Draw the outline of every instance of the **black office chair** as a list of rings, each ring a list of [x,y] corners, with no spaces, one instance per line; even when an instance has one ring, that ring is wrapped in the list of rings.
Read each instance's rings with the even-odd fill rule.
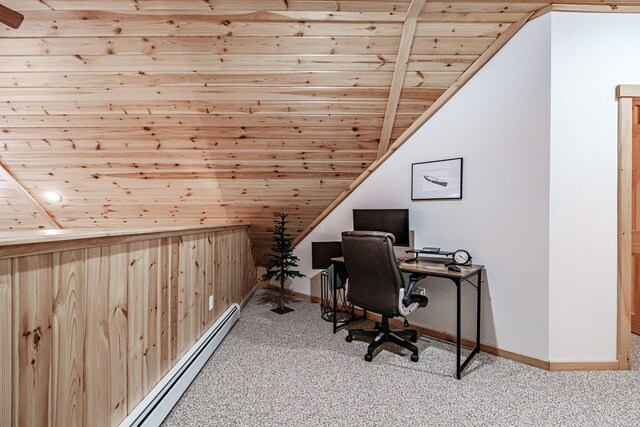
[[[389,341],[412,351],[411,360],[415,362],[419,360],[418,349],[413,343],[417,342],[417,331],[411,330],[391,331],[389,327],[389,319],[398,316],[405,316],[419,307],[426,307],[429,298],[422,295],[412,295],[415,284],[427,276],[413,273],[406,289],[401,271],[396,262],[393,250],[394,237],[391,233],[371,231],[349,231],[342,233],[343,254],[348,276],[347,293],[347,300],[363,309],[383,315],[381,323],[376,325],[374,330],[350,330],[346,338],[346,342],[351,342],[354,335],[361,335],[374,338],[364,358],[367,362],[372,360],[374,351],[384,342]]]

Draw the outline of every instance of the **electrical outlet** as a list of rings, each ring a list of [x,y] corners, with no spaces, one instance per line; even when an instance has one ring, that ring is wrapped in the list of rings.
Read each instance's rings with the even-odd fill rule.
[[[211,311],[213,309],[214,305],[214,299],[213,295],[210,295],[209,298],[209,311]]]

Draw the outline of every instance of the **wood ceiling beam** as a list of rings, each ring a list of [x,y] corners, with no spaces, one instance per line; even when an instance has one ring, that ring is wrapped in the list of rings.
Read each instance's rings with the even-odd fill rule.
[[[536,11],[530,20],[537,18],[551,12],[570,12],[593,13],[640,13],[640,4],[637,2],[616,2],[604,4],[588,4],[593,2],[586,1],[566,2],[561,2],[555,1]]]
[[[407,12],[403,28],[393,75],[382,129],[380,139],[377,158],[381,158],[388,149],[395,120],[398,104],[404,83],[406,74],[407,64],[413,41],[417,24],[418,17],[425,4],[426,0],[413,0]]]
[[[21,24],[24,18],[23,15],[19,13],[0,4],[0,22],[16,30]]]
[[[52,214],[37,200],[34,197],[24,185],[19,181],[2,161],[0,161],[0,177],[4,178],[17,192],[27,198],[33,205],[36,211],[52,224],[54,228],[63,229],[62,225],[58,222]]]
[[[422,126],[480,70],[529,20],[536,12],[531,12],[517,22],[508,27],[491,45],[460,77],[453,85],[442,94],[439,99],[417,119],[391,146],[382,157],[380,157],[373,163],[328,206],[323,211],[309,226],[296,236],[293,243],[296,245],[305,237],[380,166],[403,144]]]

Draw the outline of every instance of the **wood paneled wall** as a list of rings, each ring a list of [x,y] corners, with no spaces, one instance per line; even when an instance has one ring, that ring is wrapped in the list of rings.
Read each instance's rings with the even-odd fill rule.
[[[231,303],[242,303],[256,286],[256,270],[246,226],[174,237],[155,238],[129,243],[0,259],[0,370],[0,426],[115,426],[124,418]],[[208,310],[208,295],[214,295],[214,310]]]

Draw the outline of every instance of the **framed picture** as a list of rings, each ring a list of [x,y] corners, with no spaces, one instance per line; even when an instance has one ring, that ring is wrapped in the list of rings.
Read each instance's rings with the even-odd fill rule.
[[[412,164],[412,177],[411,200],[462,199],[462,170],[463,158],[455,158],[453,159],[439,160]]]

